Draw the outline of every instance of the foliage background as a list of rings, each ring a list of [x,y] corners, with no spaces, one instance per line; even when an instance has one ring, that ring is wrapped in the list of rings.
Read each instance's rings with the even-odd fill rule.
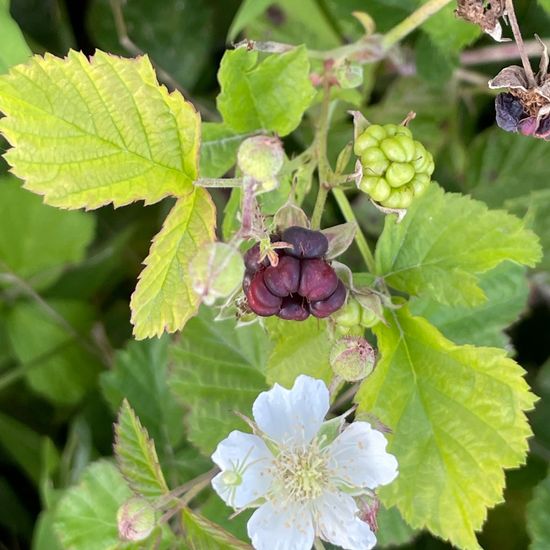
[[[195,413],[183,423],[183,409],[166,385],[169,338],[132,344],[128,302],[150,242],[171,206],[168,200],[147,208],[137,204],[117,211],[108,206],[92,213],[64,212],[42,205],[39,198],[18,188],[0,166],[0,511],[0,539],[4,548],[57,549],[48,512],[66,489],[75,483],[89,462],[112,453],[114,412],[126,396],[153,437],[170,474],[189,479],[211,467],[184,438],[185,431],[197,446],[212,446],[208,436],[209,417],[201,412],[212,395],[200,392],[187,402]],[[457,29],[450,10],[406,40],[413,49],[404,62],[408,75],[399,75],[394,65],[367,66],[364,87],[348,93],[348,106],[369,104],[364,113],[374,122],[398,122],[410,109],[419,113],[412,129],[436,156],[436,179],[448,190],[461,191],[527,218],[545,245],[545,260],[529,277],[529,289],[522,285],[505,295],[515,304],[499,303],[497,288],[492,309],[478,314],[502,319],[502,326],[509,324],[508,309],[523,310],[520,320],[507,330],[508,340],[497,343],[512,346],[540,400],[531,416],[535,433],[526,467],[507,473],[506,502],[492,510],[479,540],[485,549],[525,549],[530,543],[529,534],[548,537],[550,517],[541,513],[550,496],[546,476],[550,459],[550,286],[550,239],[548,175],[548,144],[505,133],[495,128],[492,98],[482,83],[499,70],[500,64],[463,65],[460,61],[461,50],[492,44],[470,27]],[[109,0],[12,0],[10,10],[32,51],[63,56],[71,46],[90,54],[97,48],[128,56],[144,50],[165,73],[185,89],[185,96],[199,106],[205,120],[216,120],[217,70],[240,1],[231,0],[129,0],[124,12],[131,44],[120,44]],[[350,14],[356,8],[371,13],[380,32],[389,28],[417,6],[417,0],[318,0],[257,2],[263,9],[243,23],[248,37],[307,44],[310,48],[327,49],[359,36],[360,28]],[[200,384],[188,359],[210,337],[224,342],[224,334],[212,331],[207,314],[187,327],[174,355],[182,368],[172,379],[174,393],[190,395]],[[0,0],[0,71],[28,56],[7,13],[7,0]],[[550,28],[550,2],[516,1],[517,12],[525,37]],[[373,241],[381,231],[381,218],[359,194],[352,201],[364,230]],[[333,159],[352,134],[351,122],[343,106],[337,111],[329,144]],[[299,150],[315,122],[310,120],[285,140],[286,151]],[[386,517],[386,542],[407,541],[412,537],[407,527],[395,528],[394,518]],[[423,532],[402,547],[432,549],[448,546]],[[227,511],[212,497],[201,506],[204,514],[223,523]],[[262,350],[245,348],[231,360],[245,369]],[[247,376],[248,396],[263,389],[263,377]],[[342,222],[333,204],[329,203],[324,226]],[[216,192],[220,228],[228,194]],[[239,140],[223,140],[224,155],[233,155]],[[361,262],[352,249],[344,260],[353,267]],[[242,537],[243,522],[224,523]],[[425,315],[431,304],[415,304]],[[449,78],[460,67],[462,78]],[[225,399],[244,398],[237,393]],[[206,365],[214,358],[202,357]],[[310,208],[315,197],[307,197]]]

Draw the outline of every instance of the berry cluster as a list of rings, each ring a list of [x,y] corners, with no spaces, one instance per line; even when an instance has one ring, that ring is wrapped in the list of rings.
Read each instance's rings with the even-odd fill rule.
[[[324,258],[328,248],[327,238],[320,232],[294,226],[285,230],[280,238],[291,247],[277,250],[278,262],[276,266],[271,265],[267,258],[262,259],[258,243],[245,253],[245,265],[246,269],[243,286],[249,307],[256,314],[262,316],[276,315],[282,319],[302,321],[308,318],[310,314],[320,318],[327,317],[339,309],[345,302],[347,291],[334,270]]]
[[[419,141],[415,141],[410,130],[405,126],[390,124],[382,126],[378,125],[370,125],[356,140],[354,146],[354,153],[360,157],[363,170],[363,178],[359,184],[359,188],[377,202],[386,207],[393,208],[408,208],[415,196],[419,196],[425,192],[430,182],[434,167],[433,157]]]

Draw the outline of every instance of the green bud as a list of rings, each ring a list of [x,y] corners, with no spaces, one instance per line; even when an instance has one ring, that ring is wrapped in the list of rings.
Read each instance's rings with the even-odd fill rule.
[[[333,370],[336,375],[349,382],[359,381],[371,374],[374,368],[375,360],[375,354],[373,348],[364,338],[353,336],[346,336],[336,341],[331,350],[329,360]]]
[[[281,171],[284,161],[284,153],[281,142],[278,137],[264,136],[254,136],[243,141],[239,147],[237,157],[237,162],[239,167],[245,175],[249,176],[260,182],[271,180]]]
[[[190,278],[193,290],[202,297],[203,302],[208,305],[212,305],[217,298],[228,297],[241,284],[245,269],[242,257],[238,250],[228,244],[217,242],[202,247],[190,263],[189,270]]]
[[[371,196],[375,201],[380,202],[385,200],[391,195],[391,188],[383,177],[371,176],[364,176],[359,184],[359,188],[364,192]]]
[[[402,145],[399,140],[395,137],[388,137],[380,142],[380,147],[388,159],[393,162],[406,162],[407,158],[407,152]]]
[[[415,169],[411,164],[407,163],[403,163],[393,162],[387,169],[385,177],[388,184],[392,187],[396,188],[401,187],[405,185],[411,181],[415,175]]]
[[[339,325],[347,327],[353,327],[360,324],[361,318],[361,307],[359,303],[355,299],[350,296],[346,305],[342,308],[332,315],[332,319]]]
[[[367,328],[371,328],[378,324],[380,320],[377,314],[371,309],[366,308],[362,308],[361,313],[361,318],[360,322],[361,326]]]
[[[157,519],[155,510],[151,504],[145,499],[141,497],[133,497],[128,500],[118,509],[117,516],[117,521],[119,537],[123,540],[135,542],[147,539],[155,527]]]

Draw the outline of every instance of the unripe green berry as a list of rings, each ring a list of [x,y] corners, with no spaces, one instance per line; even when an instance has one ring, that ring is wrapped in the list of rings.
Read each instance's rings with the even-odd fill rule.
[[[359,303],[355,299],[350,296],[348,300],[348,303],[334,314],[332,315],[332,319],[339,325],[347,327],[353,327],[360,324],[361,318],[361,311],[362,309]]]
[[[407,156],[407,152],[403,147],[398,139],[394,137],[388,137],[380,142],[380,148],[388,159],[393,162],[406,162]]]
[[[368,127],[365,131],[365,133],[379,141],[380,141],[387,137],[388,135],[386,128],[376,124],[373,124]]]
[[[347,336],[336,341],[331,350],[329,360],[334,373],[349,382],[359,381],[367,377],[373,371],[375,362],[375,354],[373,349],[370,345],[364,338],[352,336]]]
[[[415,169],[411,164],[407,163],[403,163],[393,162],[387,169],[385,177],[387,182],[391,187],[396,188],[401,187],[405,185],[411,181],[415,175]]]
[[[379,147],[369,147],[361,154],[361,163],[363,167],[364,174],[367,176],[382,176],[385,172],[390,164],[390,162]]]
[[[260,182],[264,182],[273,178],[281,171],[284,161],[284,153],[281,142],[278,138],[267,136],[253,136],[243,141],[239,147],[237,157],[237,162],[239,167],[245,175],[249,176]]]
[[[371,196],[375,201],[379,202],[384,201],[390,196],[391,192],[391,188],[383,177],[371,176],[364,176],[359,184],[359,188],[363,191]]]
[[[374,137],[370,135],[366,131],[356,138],[354,145],[354,152],[356,156],[361,156],[365,150],[371,147],[378,147],[379,140]]]
[[[395,136],[397,133],[397,125],[393,124],[387,124],[383,126],[383,128],[385,132],[387,137]]]
[[[416,148],[413,140],[409,136],[401,135],[396,135],[394,139],[399,143],[405,152],[405,156],[406,162],[410,162],[414,159]]]
[[[430,182],[430,175],[423,173],[417,173],[411,182],[411,185],[415,196],[421,196],[427,189]]]
[[[396,128],[396,136],[404,136],[408,137],[412,139],[413,135],[411,131],[408,127],[402,125],[398,125]]]
[[[389,197],[385,200],[384,205],[390,208],[394,208],[405,209],[409,207],[412,202],[413,198],[413,194],[412,189],[408,186],[402,188],[394,190]]]
[[[427,170],[431,159],[431,155],[419,141],[415,141],[415,150],[414,157],[412,163],[417,173],[428,173]]]

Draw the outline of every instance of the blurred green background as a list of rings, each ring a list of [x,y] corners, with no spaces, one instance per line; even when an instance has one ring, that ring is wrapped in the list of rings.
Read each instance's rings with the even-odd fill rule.
[[[38,513],[78,478],[83,468],[94,458],[111,455],[113,411],[125,390],[125,380],[114,354],[131,340],[128,303],[150,243],[171,205],[169,200],[146,208],[138,204],[115,211],[109,206],[92,213],[59,211],[41,204],[41,199],[19,188],[0,160],[0,548],[50,550],[58,548],[46,520],[35,529]],[[549,168],[550,144],[504,133],[495,127],[493,97],[484,84],[508,61],[486,64],[462,53],[495,44],[472,28],[457,30],[451,11],[437,25],[428,25],[408,38],[398,60],[365,67],[364,86],[342,94],[329,140],[332,160],[353,134],[347,109],[360,108],[372,122],[399,122],[410,109],[419,113],[411,128],[437,158],[436,178],[446,189],[469,193],[495,207],[504,208],[526,218],[544,242],[546,259],[529,277],[529,292],[521,319],[508,330],[510,350],[528,371],[528,380],[541,399],[531,417],[536,435],[525,467],[508,473],[505,501],[492,510],[479,540],[484,549],[519,550],[529,547],[526,510],[536,486],[546,477],[550,458],[550,208]],[[103,0],[11,0],[0,0],[0,72],[15,60],[23,62],[28,52],[21,46],[16,21],[32,51],[63,56],[70,47],[90,54],[97,48],[127,56],[148,52],[168,88],[178,86],[199,108],[204,120],[216,121],[217,67],[228,42],[228,33],[240,5],[240,0],[129,0],[122,2]],[[352,10],[368,11],[382,33],[415,9],[417,0],[256,0],[256,14],[232,29],[249,38],[306,44],[314,49],[327,49],[359,38],[362,26],[351,15]],[[527,39],[535,32],[550,40],[550,1],[520,0],[516,4],[518,18]],[[531,532],[550,531],[550,488],[547,481],[529,508]],[[382,219],[363,196],[351,197],[364,231],[374,241],[381,230]],[[312,119],[307,119],[302,127],[284,141],[287,152],[300,151],[311,137]],[[448,546],[422,532],[402,548],[436,549]],[[409,540],[412,533],[389,526],[380,539],[387,543]],[[210,466],[188,450],[187,468],[201,473]],[[341,221],[333,204],[329,203],[324,221],[327,226]],[[146,358],[155,357],[157,343],[140,346]],[[228,195],[220,191],[215,195],[220,217]],[[361,265],[352,250],[345,259],[352,267]],[[141,388],[143,400],[147,398],[147,385]],[[306,209],[311,207],[314,197],[307,197]],[[1,152],[8,145],[0,140]]]

